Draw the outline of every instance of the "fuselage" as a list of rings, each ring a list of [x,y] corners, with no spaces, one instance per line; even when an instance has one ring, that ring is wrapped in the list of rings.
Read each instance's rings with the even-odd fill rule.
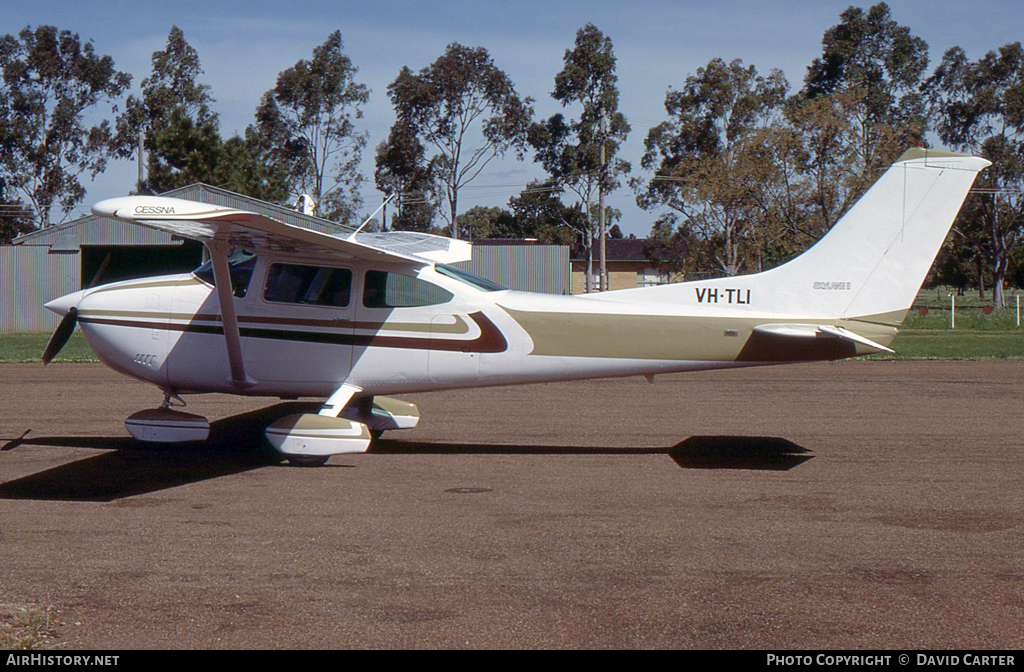
[[[115,283],[66,297],[66,304],[77,304],[80,328],[98,357],[110,367],[174,393],[213,392],[285,397],[328,396],[344,382],[372,396],[437,389],[661,373],[860,355],[850,344],[824,343],[822,348],[787,356],[757,346],[751,333],[758,324],[802,319],[757,311],[757,288],[739,281],[728,287],[693,282],[693,300],[685,304],[617,302],[614,291],[595,298],[516,292],[498,288],[450,267],[337,261],[267,253],[258,257],[238,256],[231,260],[234,302],[247,385],[241,387],[232,381],[218,299],[210,270]],[[870,336],[886,344],[896,331],[889,327],[875,327]],[[721,302],[710,302],[711,293],[720,291]]]

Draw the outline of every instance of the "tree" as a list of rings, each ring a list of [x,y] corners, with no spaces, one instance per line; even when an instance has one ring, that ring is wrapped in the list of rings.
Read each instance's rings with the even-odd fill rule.
[[[509,199],[509,209],[495,207],[475,206],[458,216],[459,231],[475,239],[527,239],[549,244],[571,245],[588,230],[581,209],[564,206],[559,197],[561,189],[552,182],[544,183],[533,181],[518,195]]]
[[[261,138],[260,145],[269,149],[270,160],[289,171],[289,189],[296,195],[307,192],[317,202],[317,213],[344,223],[354,218],[361,204],[359,189],[363,179],[358,167],[368,134],[356,131],[356,121],[362,118],[361,106],[369,100],[369,89],[354,80],[358,70],[344,53],[340,31],[334,31],[323,44],[315,48],[311,60],[301,60],[278,76],[275,87],[265,93],[257,110],[257,121],[253,132]]]
[[[668,212],[659,217],[652,226],[647,238],[648,244],[644,251],[644,255],[653,268],[663,275],[675,278],[685,278],[692,273],[703,273],[711,265],[709,260],[700,258],[700,252],[708,249],[698,243],[697,238],[685,223],[679,225],[679,216],[673,212]],[[692,246],[696,250],[694,254],[689,253]]]
[[[250,127],[243,136],[235,135],[222,142],[215,170],[211,172],[209,182],[238,193],[271,202],[280,202],[288,199],[288,173],[284,168],[274,162],[271,150],[262,143],[262,139]]]
[[[868,10],[850,7],[840,15],[841,22],[825,32],[822,42],[822,55],[814,60],[808,70],[802,91],[789,102],[787,112],[794,127],[803,135],[806,154],[798,168],[812,179],[811,201],[820,235],[824,234],[835,222],[906,149],[923,144],[927,123],[925,102],[920,89],[929,61],[927,43],[893,20],[888,5],[879,2]]]
[[[139,133],[143,133],[147,164],[146,181],[136,186],[138,191],[156,193],[197,181],[208,181],[207,174],[216,163],[220,142],[217,115],[209,108],[213,101],[209,86],[197,83],[197,79],[202,72],[197,52],[185,40],[183,32],[176,26],[171,26],[165,50],[152,53],[152,74],[142,81],[142,97],[129,96],[124,115],[117,121],[124,154],[130,154]]]
[[[981,155],[993,163],[978,178],[973,195],[969,196],[953,227],[964,237],[963,244],[978,250],[987,260],[992,279],[994,306],[1004,307],[1003,286],[1013,255],[1013,248],[1024,239],[1024,47],[1017,41],[990,52],[976,62],[970,62],[961,48],[955,47],[946,52],[941,63],[925,85],[935,120],[936,131],[946,144],[959,150]],[[983,276],[979,273],[979,292]]]
[[[590,216],[594,198],[617,188],[619,176],[629,173],[630,163],[614,157],[631,128],[625,117],[618,110],[616,63],[611,40],[591,23],[577,31],[573,50],[565,51],[563,68],[556,76],[552,97],[564,106],[579,105],[583,108],[578,119],[569,121],[560,113],[531,126],[529,140],[536,153],[535,157],[558,185],[573,192],[579,199],[579,210]],[[593,239],[600,235],[598,221],[588,220],[588,234],[582,238],[588,257],[587,292],[592,274]]]
[[[919,86],[928,63],[927,44],[894,21],[887,5],[880,3],[866,11],[852,7],[842,13],[840,23],[824,32],[821,56],[811,63],[801,92],[787,99],[785,77],[777,71],[762,79],[752,67],[715,60],[688,80],[681,92],[668,92],[666,108],[674,119],[650,130],[643,167],[656,171],[649,183],[636,181],[639,205],[650,208],[667,207],[677,216],[659,219],[659,227],[678,226],[677,243],[687,244],[690,270],[705,260],[718,273],[763,270],[792,257],[823,236],[897,157],[911,146],[922,143],[926,126],[925,104]]]
[[[500,239],[512,237],[508,233],[511,224],[512,216],[508,211],[502,208],[490,206],[475,206],[468,209],[459,215],[457,220],[459,229],[462,234],[473,239],[491,239],[496,238]]]
[[[586,240],[590,231],[586,216],[580,207],[565,206],[561,199],[562,187],[553,181],[543,182],[533,181],[520,194],[511,198],[509,204],[511,215],[510,229],[507,237],[535,239],[541,243],[571,245],[578,240]]]
[[[763,134],[779,116],[788,86],[782,72],[774,71],[766,78],[759,76],[753,66],[744,67],[739,59],[727,64],[719,59],[714,59],[687,79],[681,91],[670,90],[666,96],[665,107],[671,119],[649,130],[641,165],[655,173],[647,183],[636,182],[638,204],[645,209],[668,208],[679,217],[660,220],[663,225],[673,223],[683,228],[682,238],[695,257],[712,260],[715,271],[733,276],[759,261],[758,229],[766,223],[765,199],[761,193],[766,180]]]
[[[9,244],[13,238],[31,232],[34,228],[32,222],[32,213],[18,197],[9,191],[0,179],[0,244]]]
[[[209,86],[197,81],[202,72],[198,54],[186,41],[183,32],[175,25],[169,32],[166,49],[152,53],[152,74],[142,81],[142,97],[129,96],[125,112],[117,121],[123,155],[130,154],[139,133],[143,133],[147,167],[146,179],[136,187],[139,193],[158,193],[197,182],[206,183],[265,200],[284,200],[287,195],[285,176],[273,163],[265,161],[257,139],[250,133],[244,138],[235,136],[224,142],[220,134],[218,116],[210,109],[214,101]]]
[[[377,147],[375,181],[377,189],[386,194],[396,196],[397,213],[392,217],[391,228],[399,230],[430,231],[436,210],[433,188],[433,177],[430,166],[425,160],[425,150],[417,137],[414,129],[399,120],[391,128],[388,139]]]
[[[91,40],[83,44],[77,34],[50,26],[40,26],[33,30],[28,26],[15,37],[9,34],[0,39],[0,69],[3,79],[0,91],[0,177],[8,188],[25,198],[36,212],[41,226],[49,226],[52,206],[58,205],[66,217],[86,194],[80,180],[85,174],[92,178],[105,169],[107,160],[116,153],[115,134],[107,120],[88,126],[84,120],[86,113],[102,103],[109,103],[111,112],[116,111],[115,102],[130,85],[131,75],[116,71],[112,58],[96,54]]]
[[[442,193],[448,207],[439,211],[448,224],[452,237],[460,237],[457,225],[459,191],[482,172],[491,160],[513,149],[521,160],[532,111],[530,98],[520,98],[508,76],[495,66],[487,50],[481,47],[470,48],[453,42],[435,62],[415,74],[405,66],[387,89],[400,124],[413,131],[419,141],[435,153],[428,161],[432,175],[439,185],[437,191]]]

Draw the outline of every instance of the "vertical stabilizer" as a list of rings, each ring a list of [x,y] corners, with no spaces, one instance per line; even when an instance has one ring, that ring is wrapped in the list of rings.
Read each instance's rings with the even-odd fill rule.
[[[770,313],[800,317],[839,318],[864,318],[897,324],[909,309],[979,171],[991,164],[984,159],[946,152],[912,148],[896,161],[816,245],[786,264],[762,273],[603,294],[599,297],[620,301],[670,303],[683,307],[708,308],[708,297],[716,297],[715,307],[744,312]],[[742,297],[742,301],[724,301],[721,297]]]
[[[907,152],[887,170],[869,190],[837,223],[821,241],[801,256],[765,275],[767,280],[786,285],[793,282],[804,290],[816,312],[848,318],[902,313],[910,308],[977,175],[989,162],[979,158],[915,148]]]

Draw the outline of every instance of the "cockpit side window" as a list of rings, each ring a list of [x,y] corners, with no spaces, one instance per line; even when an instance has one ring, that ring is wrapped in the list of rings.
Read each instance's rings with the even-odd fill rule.
[[[321,267],[295,264],[273,263],[268,272],[263,297],[266,301],[335,307],[348,307],[351,297],[352,271],[348,269]]]
[[[258,259],[257,256],[237,247],[228,258],[228,263],[232,288],[232,294],[237,298],[244,298]],[[215,285],[215,281],[212,260],[208,260],[194,270],[193,274],[210,285]]]
[[[447,303],[455,297],[447,290],[415,277],[392,272],[371,270],[366,272],[364,280],[363,305],[368,308],[394,308],[427,306]]]

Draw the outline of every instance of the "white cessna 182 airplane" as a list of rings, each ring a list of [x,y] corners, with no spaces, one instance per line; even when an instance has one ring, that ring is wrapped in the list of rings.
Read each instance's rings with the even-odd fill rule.
[[[96,355],[113,369],[159,386],[164,392],[164,405],[129,416],[125,426],[138,440],[164,442],[205,440],[210,429],[206,418],[178,410],[183,394],[210,392],[290,398],[327,398],[320,412],[285,416],[265,429],[269,442],[293,464],[322,465],[333,454],[363,452],[380,431],[415,427],[420,417],[415,405],[383,395],[440,389],[663,373],[842,358],[888,350],[978,172],[990,164],[981,158],[914,148],[901,156],[818,244],[785,265],[757,274],[578,296],[561,296],[509,291],[446,264],[470,259],[470,243],[413,233],[326,235],[239,210],[170,198],[137,196],[106,200],[95,205],[92,212],[200,240],[209,250],[210,260],[192,273],[121,282],[75,292],[46,304],[64,317],[43,356],[49,362],[78,324]]]

